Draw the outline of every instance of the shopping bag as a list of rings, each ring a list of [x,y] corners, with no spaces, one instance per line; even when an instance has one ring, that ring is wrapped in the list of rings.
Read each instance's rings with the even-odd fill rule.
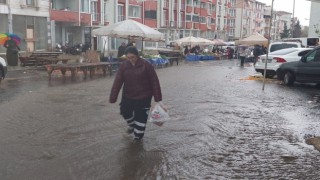
[[[149,115],[148,120],[153,123],[159,126],[161,126],[167,121],[171,118],[170,117],[167,110],[162,103],[156,103],[151,109]]]

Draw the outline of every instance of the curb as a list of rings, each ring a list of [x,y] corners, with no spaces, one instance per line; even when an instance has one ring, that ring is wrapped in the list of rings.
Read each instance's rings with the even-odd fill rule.
[[[19,66],[7,66],[7,72],[21,71],[30,70],[36,70],[39,68],[33,67],[22,67],[18,65]]]

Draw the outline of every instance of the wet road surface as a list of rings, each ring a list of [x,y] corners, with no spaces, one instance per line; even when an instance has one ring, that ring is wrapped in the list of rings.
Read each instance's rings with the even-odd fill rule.
[[[268,80],[264,91],[262,91],[262,80],[248,80],[248,76],[255,73],[252,66],[241,68],[233,61],[207,61],[209,62],[191,63],[159,69],[157,71],[162,87],[164,102],[169,109],[172,120],[159,127],[151,123],[148,124],[144,140],[136,143],[125,134],[125,122],[120,118],[118,105],[108,103],[109,93],[114,77],[97,77],[93,80],[81,80],[81,76],[74,82],[68,79],[64,81],[57,75],[49,86],[46,73],[37,71],[19,72],[24,74],[8,74],[8,79],[2,82],[0,89],[0,179],[76,179],[240,179],[318,179],[319,175],[320,159],[319,152],[304,142],[304,135],[309,134],[319,135],[320,105],[320,90],[310,85],[297,85],[293,87],[285,87],[276,80]]]

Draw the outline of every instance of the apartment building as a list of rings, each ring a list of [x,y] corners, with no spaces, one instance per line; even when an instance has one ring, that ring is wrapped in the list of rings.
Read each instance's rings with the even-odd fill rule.
[[[49,47],[51,43],[50,38],[51,34],[50,26],[47,25],[50,24],[49,17],[49,0],[0,0],[0,21],[1,19],[0,33],[4,33],[8,32],[18,34],[23,40],[21,44],[20,43],[20,48],[24,51],[31,51],[45,49]],[[4,53],[6,50],[1,45],[0,49],[0,53]]]
[[[267,18],[265,20],[265,25],[264,27],[265,37],[268,37],[269,27],[270,29],[270,32],[270,36],[271,40],[276,40],[281,39],[280,35],[283,31],[286,23],[288,29],[291,29],[292,23],[291,13],[283,11],[273,11],[272,23],[272,27],[271,28],[270,27],[270,20],[271,10],[271,6],[266,6],[264,9],[264,14],[270,16]]]
[[[265,12],[264,10],[265,6],[265,4],[255,0],[237,0],[235,6],[236,17],[235,20],[235,30],[234,34],[233,39],[239,39],[250,36],[253,32],[257,32],[263,35],[265,34],[265,22],[263,17]]]

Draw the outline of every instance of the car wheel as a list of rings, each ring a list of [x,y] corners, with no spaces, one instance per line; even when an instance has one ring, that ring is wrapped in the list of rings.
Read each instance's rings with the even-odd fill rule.
[[[287,71],[288,72],[285,72],[284,76],[283,81],[285,85],[289,86],[293,85],[294,81],[294,76],[291,72]]]

